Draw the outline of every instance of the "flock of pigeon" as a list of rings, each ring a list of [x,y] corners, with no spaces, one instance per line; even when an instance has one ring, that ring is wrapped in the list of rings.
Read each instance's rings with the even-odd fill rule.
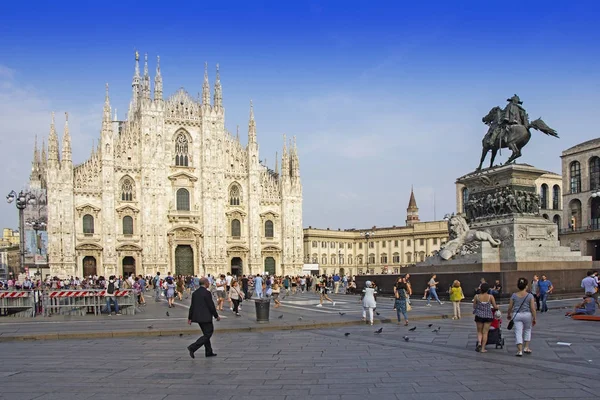
[[[381,328],[375,331],[374,334],[380,334],[384,331],[382,326]],[[431,332],[438,334],[441,329],[441,327],[439,327],[435,329]],[[410,328],[409,331],[413,332],[417,330],[417,326]],[[407,342],[411,339],[406,335],[402,338]],[[346,337],[350,336],[351,333],[347,332],[343,335]],[[347,313],[343,312],[339,312],[339,316],[343,316]],[[277,317],[279,319],[283,319],[284,315],[282,314]],[[428,328],[432,328],[433,324],[428,324]],[[149,329],[153,329],[153,325],[146,327]],[[170,315],[168,311],[167,310],[166,315],[168,318]],[[298,320],[302,320],[302,317],[299,317]],[[183,336],[183,333],[180,333],[179,336]],[[380,315],[379,311],[375,314]]]
[[[375,331],[374,334],[380,334],[384,331],[382,326],[381,328]],[[438,334],[441,329],[441,327],[437,327],[437,328],[432,331],[432,332]],[[403,338],[407,343],[410,340],[409,336],[404,335]],[[417,326],[410,328],[409,331],[413,332],[417,330]],[[343,335],[347,337],[352,333],[347,332]],[[429,328],[433,327],[433,324],[429,324],[428,327]],[[341,316],[344,313],[340,313]]]

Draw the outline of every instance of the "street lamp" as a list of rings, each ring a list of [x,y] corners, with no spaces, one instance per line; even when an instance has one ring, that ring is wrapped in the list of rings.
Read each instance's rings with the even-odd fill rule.
[[[36,255],[38,254],[38,250],[41,256],[42,252],[41,239],[38,233],[41,230],[45,230],[47,224],[43,219],[39,219],[31,219],[26,222],[26,225],[30,226],[35,231],[36,239]],[[37,274],[41,282],[42,279],[39,263],[35,259],[37,266]]]
[[[21,190],[18,194],[13,190],[5,197],[8,204],[15,202],[16,207],[19,211],[19,225],[20,247],[20,267],[21,271],[24,271],[25,265],[25,245],[24,222],[24,211],[27,205],[36,205],[36,198],[35,194],[30,192]]]
[[[362,236],[365,238],[366,242],[366,264],[367,272],[368,274],[369,258],[369,245],[368,247],[369,240],[374,234],[374,232],[370,231],[364,231],[366,232],[361,232],[361,236]]]

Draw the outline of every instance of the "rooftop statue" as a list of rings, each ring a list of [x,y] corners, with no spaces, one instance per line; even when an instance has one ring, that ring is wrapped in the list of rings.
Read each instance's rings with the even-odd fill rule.
[[[497,106],[491,109],[487,115],[482,118],[482,122],[489,126],[488,131],[482,141],[482,153],[480,163],[477,170],[481,170],[483,163],[488,152],[492,151],[490,167],[492,167],[497,153],[501,148],[508,148],[513,152],[505,164],[509,164],[513,162],[522,155],[520,150],[527,144],[531,138],[530,128],[538,130],[550,136],[559,138],[557,132],[551,128],[540,118],[529,123],[528,114],[522,106],[523,103],[516,94],[508,100],[509,104],[503,109]]]

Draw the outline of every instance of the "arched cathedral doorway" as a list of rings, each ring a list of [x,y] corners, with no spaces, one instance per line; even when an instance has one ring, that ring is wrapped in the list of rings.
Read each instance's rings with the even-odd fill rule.
[[[97,275],[97,267],[96,258],[92,256],[87,256],[83,258],[83,276],[87,278],[87,277],[92,276],[92,277]]]
[[[187,275],[194,276],[194,253],[192,247],[189,245],[178,245],[175,250],[175,275]]]
[[[136,271],[135,258],[131,256],[125,256],[122,261],[122,265],[123,277],[128,277],[132,274],[134,274],[135,276]]]
[[[243,273],[243,262],[241,258],[239,257],[233,257],[231,260],[231,274],[234,276],[241,277]]]
[[[265,272],[270,275],[275,275],[276,269],[276,263],[274,258],[272,257],[266,257],[264,263]]]

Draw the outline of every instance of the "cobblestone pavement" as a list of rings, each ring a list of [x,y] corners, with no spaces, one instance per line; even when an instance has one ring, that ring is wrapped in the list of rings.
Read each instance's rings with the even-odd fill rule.
[[[135,315],[108,316],[104,314],[99,316],[89,315],[83,316],[55,315],[51,317],[21,318],[0,318],[0,340],[32,335],[49,335],[76,334],[89,334],[88,337],[96,337],[112,333],[139,333],[150,332],[157,334],[170,330],[172,334],[182,333],[187,334],[195,333],[195,329],[185,325],[190,300],[176,301],[176,308],[168,309],[165,301],[156,303],[149,297],[148,305]],[[330,324],[354,323],[360,320],[362,309],[359,296],[349,295],[331,295],[337,305],[326,302],[322,308],[315,307],[319,302],[317,294],[306,293],[287,297],[282,300],[283,307],[276,309],[271,304],[271,320],[267,327],[274,328],[284,328]],[[237,329],[265,327],[256,323],[254,301],[243,302],[242,317],[235,317],[229,309],[226,303],[222,321],[215,326],[217,330]],[[452,306],[448,302],[442,306],[435,304],[431,307],[425,307],[425,300],[414,299],[410,318],[423,319],[441,318],[452,313]],[[379,298],[376,322],[395,320],[397,315],[393,310],[393,302],[388,298]],[[551,307],[575,303],[572,301],[549,302]],[[462,302],[463,313],[469,314],[472,306],[467,302]]]
[[[495,399],[597,399],[600,347],[597,341],[598,323],[566,319],[559,310],[541,315],[532,342],[533,356],[516,358],[512,332],[505,330],[506,348],[497,350],[490,346],[486,354],[475,353],[475,328],[470,314],[460,321],[444,320],[420,321],[407,327],[389,324],[372,327],[363,325],[334,329],[248,333],[217,333],[212,340],[217,357],[205,359],[201,350],[194,361],[188,357],[186,347],[193,339],[188,336],[0,343],[3,362],[0,366],[0,399],[7,399],[179,399],[199,397],[214,399],[363,399],[369,395],[380,399],[474,400]],[[373,332],[380,327],[384,329],[380,335]],[[571,345],[557,345],[559,341]],[[407,329],[417,326],[415,332]]]

